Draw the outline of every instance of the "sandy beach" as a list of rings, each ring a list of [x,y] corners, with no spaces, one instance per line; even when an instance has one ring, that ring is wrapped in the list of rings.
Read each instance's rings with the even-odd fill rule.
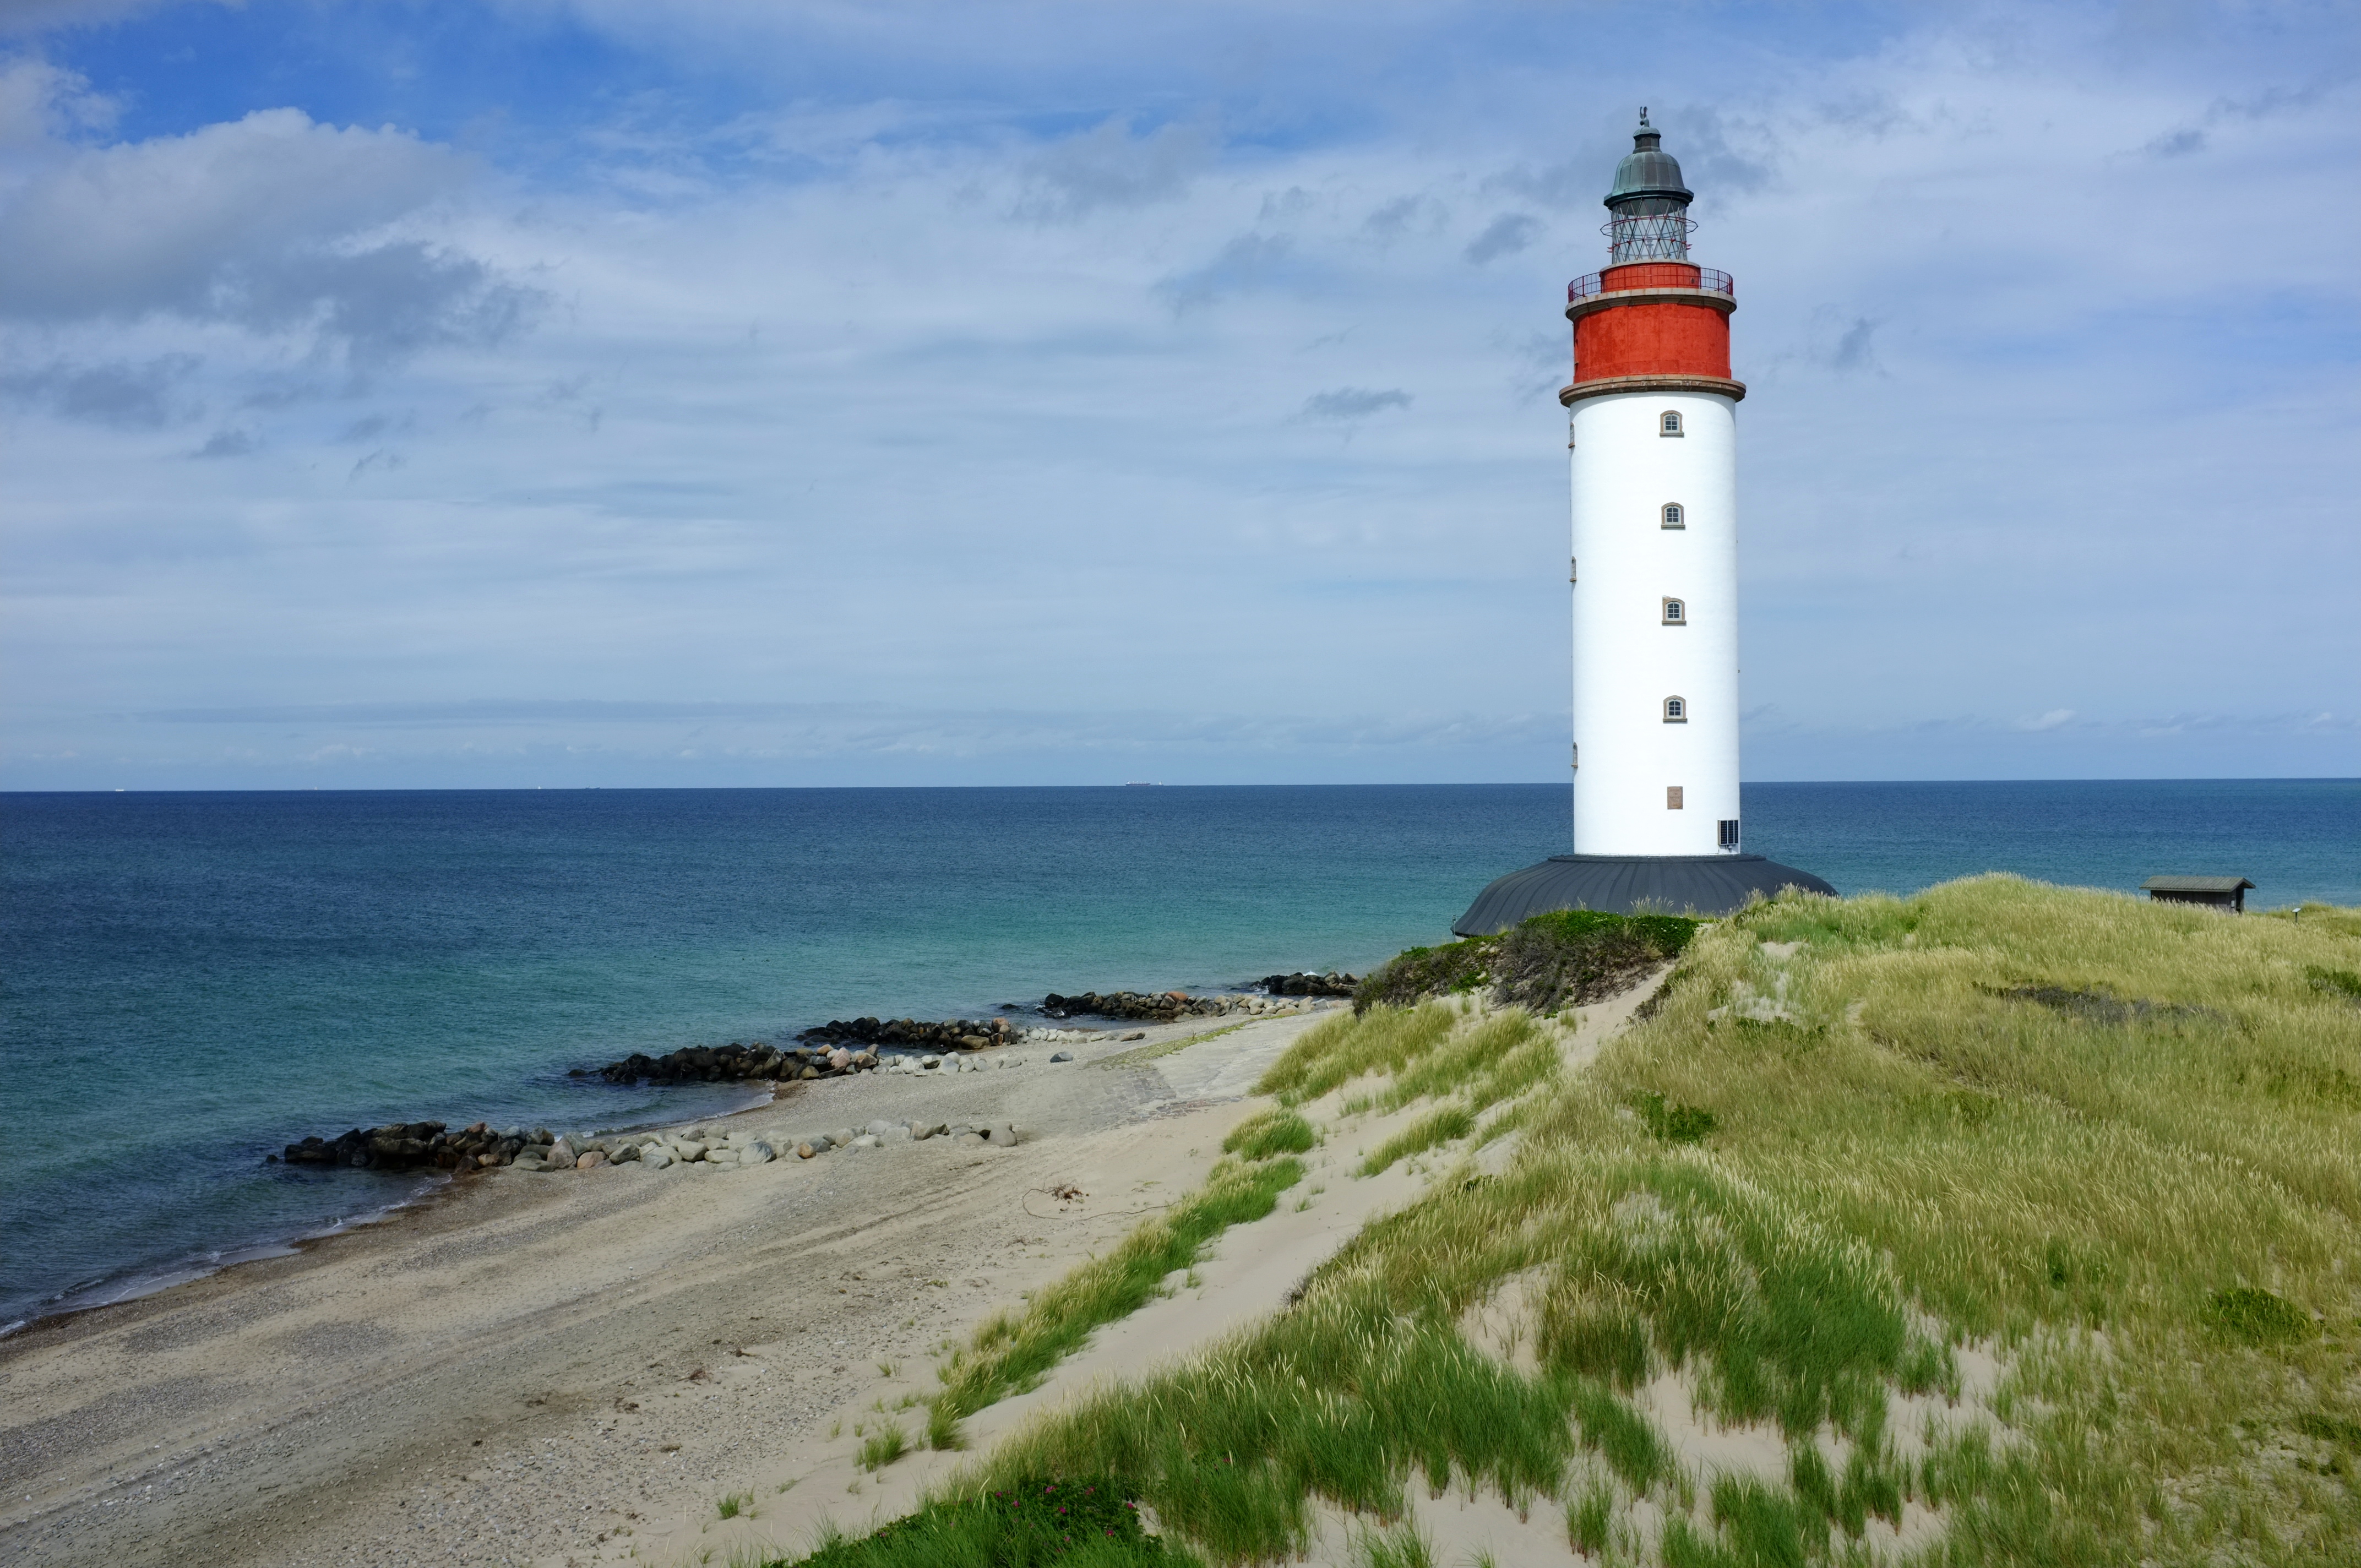
[[[1030,1047],[1025,1067],[937,1078],[875,1074],[809,1084],[734,1120],[792,1133],[884,1117],[1016,1122],[1029,1136],[1013,1149],[941,1138],[726,1172],[620,1167],[552,1177],[505,1170],[371,1227],[128,1302],[38,1325],[0,1343],[2,1555],[16,1563],[501,1563],[583,1561],[619,1541],[648,1559],[728,1492],[775,1487],[846,1409],[933,1386],[928,1354],[1202,1180],[1256,1075],[1314,1014],[1274,1018],[1140,1066],[1095,1066],[1137,1044],[1085,1044],[1069,1064]],[[1148,1045],[1203,1031],[1201,1021],[1148,1029]],[[839,1487],[843,1518],[869,1513]]]
[[[1141,1058],[1146,1048],[1204,1034],[1202,1021],[1151,1027],[1144,1043],[1101,1038],[1060,1065],[1028,1047],[1024,1067],[939,1077],[874,1074],[808,1084],[734,1120],[786,1133],[886,1117],[1015,1122],[1027,1136],[1013,1148],[945,1137],[724,1172],[620,1166],[552,1177],[506,1170],[364,1231],[125,1303],[44,1323],[0,1343],[0,1471],[7,1481],[0,1548],[12,1563],[681,1563],[796,1551],[828,1521],[855,1530],[908,1509],[924,1487],[1040,1410],[1110,1377],[1132,1376],[1280,1308],[1293,1285],[1371,1219],[1416,1197],[1424,1178],[1411,1165],[1368,1179],[1350,1174],[1357,1157],[1422,1112],[1343,1117],[1334,1102],[1306,1108],[1333,1130],[1303,1183],[1272,1215],[1228,1234],[1169,1296],[1102,1330],[1038,1388],[991,1406],[966,1422],[967,1453],[918,1452],[874,1474],[855,1463],[862,1431],[891,1419],[916,1436],[940,1354],[1203,1179],[1262,1071],[1330,1003]],[[1572,1065],[1622,1025],[1652,983],[1591,1010],[1564,1041]],[[720,1519],[719,1501],[743,1498],[739,1518]]]

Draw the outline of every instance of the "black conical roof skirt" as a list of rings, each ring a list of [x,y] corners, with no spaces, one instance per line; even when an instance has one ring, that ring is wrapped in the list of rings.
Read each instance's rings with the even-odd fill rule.
[[[1754,894],[1772,897],[1786,886],[1834,896],[1838,891],[1822,878],[1758,856],[1724,854],[1708,856],[1622,857],[1562,855],[1500,877],[1486,887],[1452,929],[1461,937],[1495,934],[1535,915],[1569,908],[1618,914],[1659,913],[1718,916],[1736,912]]]

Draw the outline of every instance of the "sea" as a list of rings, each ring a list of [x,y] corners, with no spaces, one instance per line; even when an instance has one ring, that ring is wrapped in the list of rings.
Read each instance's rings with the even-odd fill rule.
[[[372,1220],[430,1193],[444,1178],[273,1166],[265,1157],[301,1136],[402,1119],[601,1131],[713,1115],[749,1102],[747,1091],[719,1087],[623,1088],[568,1075],[638,1051],[785,1037],[829,1018],[984,1016],[1056,991],[1235,987],[1280,970],[1364,970],[1407,946],[1437,941],[1487,881],[1566,848],[1569,792],[1562,785],[0,794],[0,1332],[49,1312],[118,1299]],[[1748,784],[1746,849],[1823,875],[1841,890],[1905,893],[1987,870],[2126,892],[2158,872],[2246,875],[2256,905],[2361,904],[2361,780]]]

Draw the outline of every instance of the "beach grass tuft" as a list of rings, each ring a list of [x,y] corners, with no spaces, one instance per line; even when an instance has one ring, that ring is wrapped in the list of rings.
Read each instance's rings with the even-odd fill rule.
[[[1222,1145],[1223,1150],[1248,1160],[1262,1160],[1284,1154],[1308,1154],[1318,1143],[1317,1134],[1309,1122],[1299,1113],[1284,1107],[1273,1107],[1247,1118],[1232,1130]]]
[[[858,1452],[858,1463],[864,1471],[875,1471],[896,1461],[909,1451],[907,1435],[899,1424],[889,1420],[878,1424],[877,1429],[864,1439]]]

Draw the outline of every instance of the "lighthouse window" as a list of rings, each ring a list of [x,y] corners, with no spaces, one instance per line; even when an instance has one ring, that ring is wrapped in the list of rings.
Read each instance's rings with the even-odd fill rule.
[[[1665,529],[1685,529],[1685,510],[1680,503],[1668,502],[1663,506],[1661,526]]]
[[[1682,723],[1686,721],[1687,715],[1685,698],[1678,696],[1667,696],[1663,703],[1663,718],[1665,723]]]
[[[1661,414],[1660,432],[1663,436],[1675,437],[1684,435],[1681,412],[1667,411]]]
[[[1686,625],[1686,608],[1683,600],[1675,598],[1664,598],[1662,601],[1663,623],[1666,625]]]
[[[1673,785],[1666,788],[1666,809],[1676,810],[1684,809],[1684,787],[1677,785]]]

